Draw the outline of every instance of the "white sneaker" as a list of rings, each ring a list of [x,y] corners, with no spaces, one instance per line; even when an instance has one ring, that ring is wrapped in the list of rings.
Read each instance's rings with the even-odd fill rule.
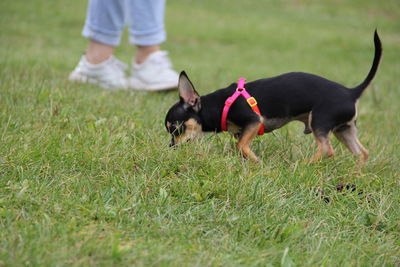
[[[141,90],[156,91],[176,89],[178,85],[179,76],[178,73],[173,70],[171,62],[166,51],[156,51],[149,55],[147,59],[143,63],[139,64],[132,62],[132,75],[129,79],[129,85],[130,89],[137,90]]]
[[[106,89],[128,89],[128,82],[126,77],[125,72],[128,67],[127,65],[117,59],[113,56],[102,62],[98,64],[92,64],[88,62],[85,55],[84,55],[74,70],[70,74],[68,80],[70,81],[86,83],[96,84]]]

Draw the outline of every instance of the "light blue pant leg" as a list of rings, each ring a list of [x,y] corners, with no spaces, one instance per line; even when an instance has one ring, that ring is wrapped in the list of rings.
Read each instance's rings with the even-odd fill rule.
[[[125,4],[125,0],[89,0],[88,8],[87,13],[85,24],[82,34],[83,36],[107,45],[113,46],[117,46],[120,42],[121,36],[125,23],[125,14],[124,10]]]
[[[166,38],[166,34],[164,28],[164,18],[165,0],[89,0],[89,4],[87,14],[85,25],[82,33],[84,37],[112,46],[117,46],[120,42],[122,32],[125,25],[125,17],[129,26],[130,42],[136,45],[156,45],[162,43]]]
[[[164,15],[166,0],[126,0],[128,5],[127,6],[127,21],[129,28],[129,40],[132,44],[145,46],[152,45],[158,45],[166,40],[166,34],[164,26]]]

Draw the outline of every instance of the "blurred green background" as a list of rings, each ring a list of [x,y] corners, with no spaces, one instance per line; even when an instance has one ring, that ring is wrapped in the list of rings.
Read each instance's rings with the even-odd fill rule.
[[[377,76],[360,101],[358,123],[361,141],[370,151],[370,160],[357,176],[354,171],[355,161],[348,151],[335,141],[336,157],[314,165],[305,164],[316,150],[312,136],[302,136],[302,125],[293,123],[273,133],[256,139],[252,147],[263,163],[255,164],[242,159],[236,152],[233,142],[228,134],[210,135],[199,141],[175,150],[168,149],[169,138],[163,126],[165,112],[178,100],[177,93],[109,92],[95,86],[68,83],[66,79],[86,49],[87,41],[81,36],[87,1],[69,0],[1,0],[0,8],[0,266],[85,266],[89,265],[188,266],[220,265],[345,266],[396,266],[400,263],[399,250],[399,171],[400,141],[398,136],[400,87],[400,9],[398,0],[336,0],[332,1],[300,0],[285,1],[233,0],[212,1],[178,0],[167,1],[166,20],[168,40],[163,46],[170,54],[176,70],[186,70],[199,92],[204,94],[226,86],[241,76],[251,80],[291,71],[311,72],[351,87],[361,82],[368,73],[373,57],[373,32],[377,27],[382,40],[384,53]],[[128,43],[126,34],[116,53],[119,59],[130,63],[135,51]],[[357,184],[357,192],[336,192],[336,184],[345,182]],[[322,188],[331,201],[327,204],[315,193]]]

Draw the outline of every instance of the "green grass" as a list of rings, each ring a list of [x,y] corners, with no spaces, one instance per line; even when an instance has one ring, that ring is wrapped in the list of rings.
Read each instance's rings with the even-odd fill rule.
[[[354,176],[355,159],[335,140],[336,157],[313,165],[305,164],[315,151],[313,137],[301,135],[302,125],[293,123],[271,134],[257,138],[252,147],[262,160],[260,165],[241,159],[229,134],[211,134],[199,141],[174,149],[168,149],[169,138],[163,126],[165,113],[177,99],[177,93],[109,92],[94,86],[67,83],[66,77],[78,61],[87,43],[80,35],[85,15],[86,1],[51,0],[19,1],[3,0],[0,4],[0,177],[0,266],[85,266],[89,265],[186,266],[268,265],[277,266],[396,266],[400,264],[399,116],[400,82],[400,11],[397,0],[318,1],[314,0],[290,1],[227,0],[219,1],[172,0],[167,5],[167,26],[169,38],[163,47],[169,51],[177,70],[185,69],[201,94],[226,86],[242,75],[250,80],[298,70],[315,73],[350,86],[358,84],[367,75],[373,56],[373,31],[377,26],[384,46],[383,60],[376,78],[359,103],[360,139],[370,152],[370,159],[358,178]],[[134,53],[125,36],[123,44],[117,50],[117,57],[128,62]],[[357,184],[357,192],[336,192],[335,185],[342,182]],[[317,188],[322,188],[331,201],[327,204],[316,195]]]

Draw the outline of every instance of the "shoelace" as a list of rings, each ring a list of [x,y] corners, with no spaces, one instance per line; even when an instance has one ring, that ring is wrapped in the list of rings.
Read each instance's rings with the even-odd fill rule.
[[[166,68],[172,68],[172,64],[168,56],[168,52],[164,51],[160,51],[159,53],[158,51],[158,56],[151,59],[151,61],[155,62],[155,63],[161,67]]]

